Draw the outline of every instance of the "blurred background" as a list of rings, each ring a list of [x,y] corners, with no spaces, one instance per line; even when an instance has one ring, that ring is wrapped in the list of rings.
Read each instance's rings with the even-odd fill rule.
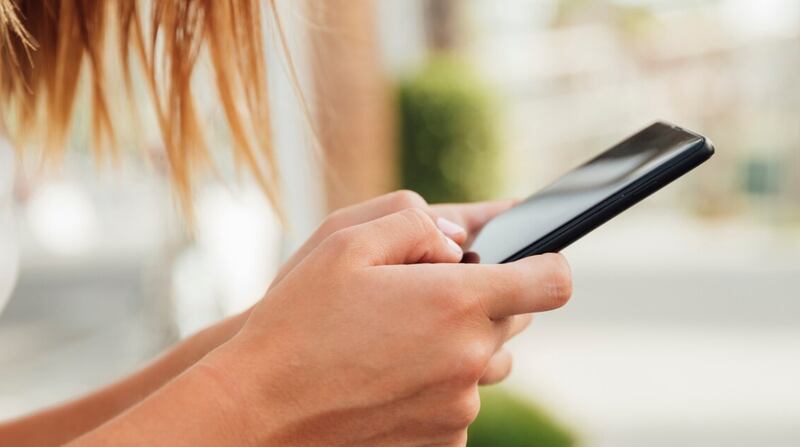
[[[516,368],[505,387],[486,391],[482,415],[471,430],[470,446],[713,446],[800,446],[800,7],[796,0],[333,0],[303,5],[287,2],[281,7],[292,56],[323,154],[319,153],[289,76],[284,54],[269,35],[270,86],[287,224],[282,227],[257,188],[245,178],[209,180],[197,190],[195,234],[187,232],[168,185],[157,130],[146,118],[137,129],[144,147],[125,151],[117,168],[93,161],[85,132],[75,132],[70,153],[61,169],[44,171],[20,165],[13,187],[13,213],[0,213],[0,263],[18,264],[19,278],[0,319],[0,418],[12,417],[74,397],[127,374],[183,336],[257,301],[280,263],[302,242],[329,210],[401,187],[417,190],[432,202],[525,196],[605,148],[660,118],[710,136],[718,151],[708,163],[565,250],[573,266],[575,291],[572,301],[561,311],[536,316],[533,327],[512,343]],[[205,106],[210,129],[225,125],[220,112],[211,101]],[[89,105],[80,103],[76,122],[86,123]],[[210,75],[201,66],[199,80]]]

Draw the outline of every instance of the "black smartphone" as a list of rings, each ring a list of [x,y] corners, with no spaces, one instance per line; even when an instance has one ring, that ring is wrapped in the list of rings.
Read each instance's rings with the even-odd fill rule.
[[[481,263],[501,263],[510,262],[529,256],[550,252],[558,252],[602,224],[709,159],[714,152],[713,144],[704,136],[665,122],[657,122],[640,131],[561,177],[551,184],[487,223],[472,245],[471,250],[479,255]]]

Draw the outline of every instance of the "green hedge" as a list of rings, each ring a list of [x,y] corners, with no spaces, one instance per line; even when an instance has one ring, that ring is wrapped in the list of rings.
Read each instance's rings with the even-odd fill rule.
[[[567,447],[574,446],[576,442],[574,435],[555,421],[540,408],[514,395],[510,392],[497,387],[484,387],[481,391],[481,411],[475,422],[470,426],[467,447]]]
[[[401,83],[398,90],[400,154],[402,186],[418,192],[430,202],[466,202],[492,198],[498,186],[498,148],[492,100],[485,86],[472,75],[470,67],[452,56],[439,55],[432,57],[424,69],[415,76]]]

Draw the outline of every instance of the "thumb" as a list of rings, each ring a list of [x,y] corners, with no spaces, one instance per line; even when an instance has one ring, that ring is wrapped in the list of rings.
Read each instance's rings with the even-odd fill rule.
[[[342,256],[358,264],[369,265],[383,265],[429,263],[456,263],[461,260],[463,253],[460,247],[440,230],[432,218],[423,209],[411,208],[335,232],[324,245],[333,245],[332,252],[338,257]]]

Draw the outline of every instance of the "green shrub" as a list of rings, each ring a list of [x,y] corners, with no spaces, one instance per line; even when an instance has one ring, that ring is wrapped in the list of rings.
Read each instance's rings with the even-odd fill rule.
[[[498,148],[492,102],[486,88],[471,73],[470,67],[452,56],[438,55],[432,57],[426,67],[414,77],[401,83],[398,95],[401,174],[403,187],[417,191],[430,202],[463,202],[481,200],[493,197],[498,185]]]
[[[568,447],[576,444],[574,435],[557,423],[541,409],[499,388],[490,387],[481,389],[481,410],[477,420],[469,427],[468,447]]]

